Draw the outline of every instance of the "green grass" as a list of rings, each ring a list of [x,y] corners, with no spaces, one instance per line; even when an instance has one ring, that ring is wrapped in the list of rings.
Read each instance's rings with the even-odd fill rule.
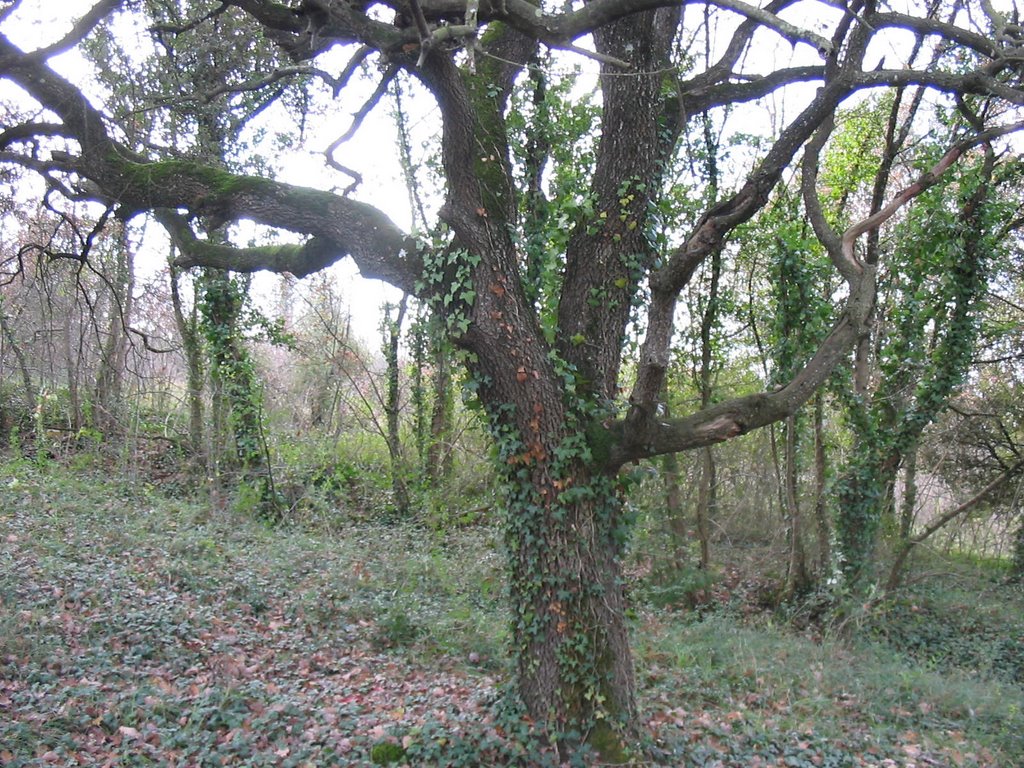
[[[527,748],[493,718],[505,672],[502,564],[493,530],[481,525],[442,534],[407,521],[270,527],[242,516],[121,482],[117,477],[69,472],[58,464],[0,463],[0,765],[368,765],[398,744],[416,765],[543,765],[551,756]],[[897,600],[849,623],[842,633],[799,634],[771,615],[752,623],[735,610],[674,611],[645,602],[638,584],[634,638],[642,712],[653,766],[846,766],[877,765],[1010,766],[1024,762],[1024,691],[1013,673],[1024,613],[1020,591],[984,575],[976,582],[962,569],[955,578],[921,581]]]
[[[1020,687],[984,677],[923,665],[887,645],[867,640],[812,639],[794,634],[787,627],[743,626],[732,616],[712,615],[687,623],[650,617],[641,635],[640,674],[649,695],[687,714],[677,725],[681,741],[703,740],[721,733],[731,734],[730,738],[715,737],[722,745],[721,754],[732,760],[779,757],[785,746],[807,742],[815,749],[828,742],[835,758],[844,755],[842,764],[858,765],[865,754],[898,755],[908,749],[940,755],[938,765],[952,764],[950,755],[964,756],[964,765],[1014,765],[1024,756],[1024,694]],[[768,737],[773,747],[758,749],[758,743]]]

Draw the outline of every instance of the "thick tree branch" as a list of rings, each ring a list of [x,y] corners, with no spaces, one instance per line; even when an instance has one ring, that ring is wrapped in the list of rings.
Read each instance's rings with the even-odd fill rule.
[[[990,95],[1015,105],[1024,106],[1024,91],[1017,87],[1003,82],[982,70],[978,70],[964,74],[944,72],[925,72],[909,69],[881,69],[876,71],[862,72],[856,76],[854,84],[858,89],[873,87],[894,87],[916,85],[924,86],[951,94],[962,93],[985,96]]]
[[[898,13],[873,13],[868,20],[875,29],[894,28],[908,30],[921,35],[933,36],[959,44],[992,59],[1000,58],[1005,52],[993,37],[965,29],[955,24],[934,18],[916,17]]]
[[[42,137],[59,137],[68,138],[68,132],[64,125],[53,123],[33,123],[29,122],[11,126],[0,134],[0,150],[6,149],[12,144],[23,141],[30,142]]]
[[[767,75],[738,81],[735,77],[727,77],[724,81],[706,85],[708,78],[697,78],[680,86],[684,113],[688,115],[697,114],[726,105],[748,103],[764,97],[783,87],[800,82],[822,81],[825,71],[823,65],[786,68],[777,70]]]
[[[874,273],[870,272],[857,283],[839,320],[807,365],[785,386],[776,390],[728,400],[683,418],[637,420],[630,415],[609,427],[615,442],[609,453],[608,468],[617,468],[626,462],[713,445],[781,420],[795,413],[817,390],[848,355],[854,343],[861,333],[874,295]]]
[[[266,270],[278,273],[288,273],[301,278],[318,271],[336,262],[339,258],[339,252],[328,241],[315,237],[302,244],[282,244],[240,248],[201,240],[194,234],[185,217],[167,209],[159,209],[154,212],[155,217],[164,227],[183,255],[174,260],[173,265],[179,268],[202,266],[239,272],[251,272]]]

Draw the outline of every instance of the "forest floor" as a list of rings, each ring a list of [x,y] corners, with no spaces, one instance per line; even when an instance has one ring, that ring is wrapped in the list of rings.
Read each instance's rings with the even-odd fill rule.
[[[552,758],[519,737],[527,725],[498,709],[505,672],[502,564],[496,534],[485,525],[441,534],[411,523],[362,522],[332,529],[293,525],[273,527],[107,475],[20,460],[0,463],[0,766],[319,766],[406,763],[414,765],[542,765]],[[637,765],[696,766],[1022,766],[1024,757],[1024,594],[996,578],[962,569],[940,581],[922,577],[901,599],[849,617],[830,629],[808,624],[798,632],[785,617],[758,609],[740,580],[724,580],[712,590],[716,600],[699,611],[653,606],[635,584],[635,650],[649,757]]]

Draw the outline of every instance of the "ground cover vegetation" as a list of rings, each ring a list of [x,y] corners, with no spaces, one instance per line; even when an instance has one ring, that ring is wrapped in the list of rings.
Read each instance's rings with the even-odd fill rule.
[[[895,764],[1010,765],[1019,758],[1021,628],[1015,616],[1024,564],[1020,427],[1021,284],[1020,31],[1018,9],[981,3],[736,3],[595,2],[576,8],[509,3],[101,0],[41,31],[46,4],[17,0],[0,5],[2,280],[0,287],[0,438],[8,463],[5,699],[15,713],[5,761],[71,761],[90,748],[119,760],[420,763]],[[376,338],[355,332],[333,266],[344,258],[401,291],[380,313]],[[355,162],[344,149],[375,118],[392,133],[385,148]],[[395,189],[372,191],[386,153],[407,199],[408,227],[394,224]],[[44,712],[78,710],[91,715],[49,719],[44,743],[30,734]],[[309,146],[330,142],[320,170],[309,174]],[[257,296],[253,272],[281,275]]]
[[[221,511],[94,471],[15,459],[2,464],[2,576],[0,580],[0,760],[5,765],[558,765],[552,750],[527,737],[528,720],[501,710],[507,627],[498,531],[488,525],[436,532],[407,520],[265,525],[242,511]],[[1021,594],[1002,583],[1003,574],[936,559],[941,570],[848,624],[795,632],[782,615],[763,610],[755,589],[729,576],[718,581],[699,613],[644,596],[643,579],[630,579],[643,733],[650,756],[644,764],[690,766],[798,766],[1011,765],[1023,753]]]

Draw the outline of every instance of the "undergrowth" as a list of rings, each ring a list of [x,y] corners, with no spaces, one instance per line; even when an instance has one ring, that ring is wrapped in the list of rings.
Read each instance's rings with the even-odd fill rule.
[[[230,510],[217,510],[106,474],[72,473],[58,464],[15,461],[0,465],[0,765],[400,765],[557,765],[523,720],[502,711],[499,680],[507,679],[502,564],[494,533],[486,524],[444,531],[407,521],[269,527]],[[1005,673],[1020,646],[998,645],[1021,637],[1019,601],[1001,614],[996,608],[1008,593],[991,581],[984,599],[971,598],[972,586],[908,593],[855,636],[808,637],[763,614],[755,625],[730,602],[681,611],[637,586],[633,620],[645,742],[637,746],[638,764],[676,766],[839,766],[882,765],[1005,766],[1020,764],[1024,754],[1021,680]],[[919,653],[907,637],[918,637],[931,654]]]

